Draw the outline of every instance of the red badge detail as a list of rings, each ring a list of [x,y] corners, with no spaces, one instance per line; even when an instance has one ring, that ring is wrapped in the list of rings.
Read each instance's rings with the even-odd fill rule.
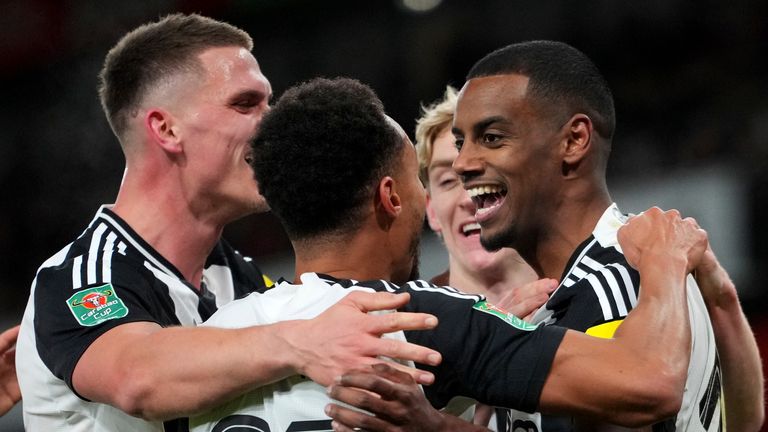
[[[107,301],[107,297],[101,293],[95,292],[96,293],[91,293],[82,298],[81,304],[85,307],[89,309],[94,309],[100,306],[105,305]]]

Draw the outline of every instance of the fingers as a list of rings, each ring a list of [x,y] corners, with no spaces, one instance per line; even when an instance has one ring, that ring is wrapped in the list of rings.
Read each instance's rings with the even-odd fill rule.
[[[389,400],[402,399],[406,396],[403,393],[403,385],[414,385],[415,383],[410,374],[398,369],[394,363],[379,363],[373,365],[369,368],[352,371],[339,377],[335,385],[331,386],[330,393],[332,397],[334,390],[342,390],[348,387],[353,387],[369,391],[378,394],[380,398],[375,398],[377,404],[380,399]]]
[[[707,244],[706,232],[699,227],[697,222],[692,218],[682,219],[679,212],[675,210],[663,211],[656,206],[638,215],[629,219],[626,224],[619,229],[618,239],[628,263],[634,268],[639,269],[645,257],[652,256],[654,261],[661,262],[671,259],[684,259],[688,271],[692,270],[701,260]]]
[[[20,327],[21,326],[17,325],[7,330],[6,330],[0,334],[0,352],[3,352],[14,346],[17,340]]]
[[[404,384],[414,384],[414,382],[411,374],[403,371],[403,369],[399,368],[400,365],[396,363],[379,363],[372,365],[372,369],[380,376],[392,382]]]
[[[392,361],[390,362],[381,362],[372,364],[371,367],[380,375],[389,380],[397,383],[410,384],[417,383],[423,385],[431,385],[434,381],[434,375],[429,372],[421,370],[417,368],[407,366],[397,362]],[[380,368],[386,368],[386,370],[380,370]]]
[[[385,365],[379,365],[374,369],[370,369],[353,371],[340,377],[335,384],[329,387],[328,393],[331,398],[370,412],[383,419],[401,424],[407,419],[408,407],[412,405],[412,391],[421,392],[413,383],[409,376]],[[368,428],[359,422],[372,420],[354,416],[354,419],[348,417],[354,414],[348,413],[335,414],[343,424]],[[392,377],[396,380],[402,380],[410,381],[407,385],[392,381],[387,377]],[[336,411],[333,407],[329,407],[332,412]]]
[[[381,310],[391,310],[400,308],[407,304],[411,296],[407,293],[396,294],[384,292],[371,292],[355,291],[346,296],[346,297],[338,303],[348,303],[353,305],[362,311],[367,312]]]
[[[371,333],[376,334],[392,333],[397,331],[406,330],[428,330],[437,326],[438,322],[437,318],[431,314],[407,312],[390,312],[392,313],[369,314],[370,318],[368,321],[366,329]]]
[[[498,306],[519,317],[523,317],[527,316],[543,305],[548,300],[551,293],[557,288],[558,284],[556,280],[548,278],[537,280],[514,289],[511,294],[502,299]]]
[[[343,432],[349,432],[361,429],[367,431],[375,432],[387,430],[387,424],[382,420],[368,414],[362,413],[358,411],[335,404],[328,404],[325,409],[325,414],[333,420],[332,425],[334,431]]]

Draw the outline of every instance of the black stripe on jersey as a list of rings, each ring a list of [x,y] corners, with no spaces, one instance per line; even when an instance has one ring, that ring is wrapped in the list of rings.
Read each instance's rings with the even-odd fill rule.
[[[202,320],[204,321],[211,317],[215,313],[217,309],[216,304],[216,297],[214,293],[207,289],[206,283],[201,283],[199,294],[198,308],[198,312]]]
[[[699,412],[700,420],[705,429],[708,430],[710,426],[716,409],[720,400],[721,385],[721,381],[719,360],[719,356],[715,356],[715,366],[709,379],[706,393],[703,396],[699,403]]]
[[[289,427],[285,432],[329,432],[333,430],[331,420],[318,420],[314,421],[298,421],[291,423]]]

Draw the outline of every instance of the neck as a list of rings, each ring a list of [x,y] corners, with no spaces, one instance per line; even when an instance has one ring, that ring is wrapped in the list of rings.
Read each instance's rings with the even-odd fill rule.
[[[136,175],[127,169],[113,211],[119,216],[151,246],[178,269],[187,281],[199,289],[205,261],[222,234],[223,224],[211,222],[211,219],[194,212],[183,193],[171,183]]]
[[[559,281],[570,257],[579,245],[591,234],[602,215],[612,202],[610,197],[605,189],[595,191],[567,197],[561,201],[561,205],[551,213],[550,224],[543,230],[546,234],[541,236],[536,243],[535,247],[519,252],[531,266],[540,278],[552,278]]]
[[[330,236],[301,240],[292,240],[295,254],[295,282],[298,282],[301,274],[311,272],[326,274],[341,279],[369,280],[376,279],[382,279],[398,283],[405,282],[396,280],[396,264],[388,252],[391,248],[385,235],[377,235],[382,232],[364,227],[349,235]]]

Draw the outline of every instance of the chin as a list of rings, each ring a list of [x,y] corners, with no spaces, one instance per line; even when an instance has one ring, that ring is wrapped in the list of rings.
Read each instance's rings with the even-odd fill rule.
[[[495,252],[503,248],[508,247],[512,247],[513,241],[508,237],[511,237],[503,234],[505,233],[499,233],[501,234],[491,235],[481,234],[480,243],[487,252]]]

